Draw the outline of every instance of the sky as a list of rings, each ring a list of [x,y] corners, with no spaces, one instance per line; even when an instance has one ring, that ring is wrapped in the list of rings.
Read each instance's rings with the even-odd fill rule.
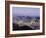
[[[14,7],[13,6],[12,11],[13,16],[40,16],[40,8],[36,8],[26,7]]]

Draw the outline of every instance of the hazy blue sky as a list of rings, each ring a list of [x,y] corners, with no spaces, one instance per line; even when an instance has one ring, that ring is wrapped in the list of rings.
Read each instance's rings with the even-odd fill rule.
[[[12,10],[13,16],[40,16],[40,8],[33,8],[29,7],[31,8],[25,7],[13,7]]]

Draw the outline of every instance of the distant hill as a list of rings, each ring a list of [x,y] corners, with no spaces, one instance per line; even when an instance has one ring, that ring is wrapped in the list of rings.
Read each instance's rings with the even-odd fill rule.
[[[40,17],[39,16],[38,17],[29,17],[29,16],[17,16],[13,18],[13,24],[15,24],[15,27],[14,28],[16,27],[16,23],[18,25],[17,28],[21,29],[20,28],[24,28],[25,27],[25,30],[28,25],[28,27],[32,27],[33,29],[39,29],[40,26],[40,21],[39,20],[40,20]],[[19,28],[19,26],[21,27]],[[27,25],[25,26],[25,25]]]
[[[16,16],[13,18],[18,19],[40,19],[40,17],[38,16],[35,17],[31,16],[33,17],[27,16]]]

